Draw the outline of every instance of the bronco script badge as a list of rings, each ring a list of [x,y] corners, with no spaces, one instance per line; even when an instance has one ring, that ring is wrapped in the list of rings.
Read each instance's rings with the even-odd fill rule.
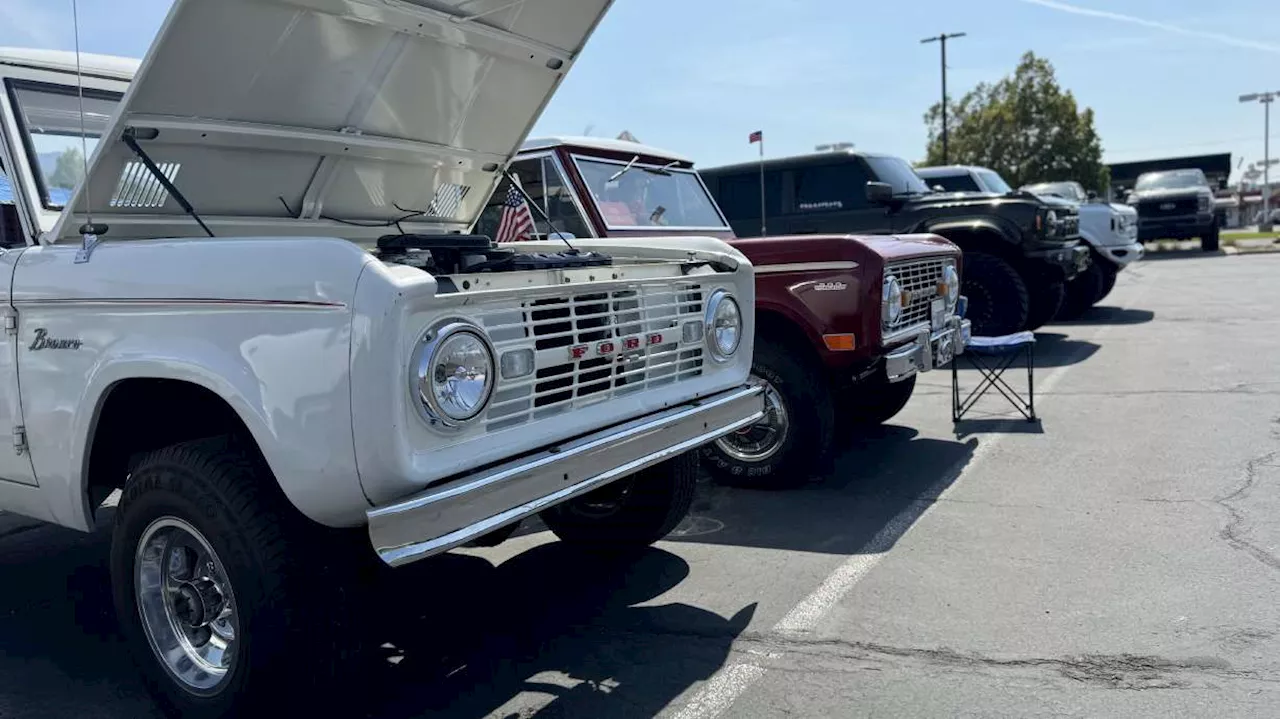
[[[35,328],[35,337],[29,348],[30,351],[34,351],[48,349],[75,350],[80,349],[83,343],[82,339],[67,339],[49,338],[48,331],[44,328]]]

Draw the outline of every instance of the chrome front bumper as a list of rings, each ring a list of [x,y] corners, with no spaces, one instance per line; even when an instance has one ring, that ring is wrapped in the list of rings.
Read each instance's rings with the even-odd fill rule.
[[[884,359],[887,378],[891,382],[903,381],[915,375],[950,363],[956,355],[962,354],[971,334],[971,322],[954,315],[948,319],[944,328],[932,332],[927,328],[922,328],[917,336],[910,342],[889,352]]]
[[[398,566],[441,553],[504,526],[676,456],[756,422],[763,418],[763,387],[743,386],[605,429],[431,488],[395,503],[367,511],[369,536],[377,555],[389,565]]]

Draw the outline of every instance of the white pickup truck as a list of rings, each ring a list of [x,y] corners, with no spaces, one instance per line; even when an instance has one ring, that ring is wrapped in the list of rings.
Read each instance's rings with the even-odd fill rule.
[[[0,204],[0,315],[0,425],[11,428],[13,446],[0,454],[0,509],[88,532],[104,499],[120,490],[109,562],[121,629],[162,706],[181,716],[246,716],[279,699],[289,705],[330,684],[349,648],[343,627],[365,566],[407,564],[466,543],[493,542],[536,513],[559,538],[605,552],[632,550],[665,536],[686,514],[693,494],[696,447],[761,419],[761,391],[748,383],[754,328],[753,268],[742,254],[715,239],[578,240],[497,245],[468,233],[502,172],[610,3],[606,0],[400,2],[394,0],[176,0],[144,61],[42,51],[0,50],[0,164],[13,201]]]

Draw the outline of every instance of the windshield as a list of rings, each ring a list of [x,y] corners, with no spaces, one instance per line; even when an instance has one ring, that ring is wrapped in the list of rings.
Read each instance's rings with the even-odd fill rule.
[[[85,139],[81,138],[80,100],[74,87],[27,82],[14,82],[13,89],[18,119],[33,168],[38,168],[37,181],[43,205],[48,209],[61,209],[69,199],[73,190],[84,176],[86,153],[92,153],[118,102],[118,95],[86,90],[83,100]]]
[[[592,159],[576,158],[575,162],[589,191],[590,198],[608,227],[616,229],[658,227],[693,229],[727,229],[716,206],[693,171],[672,168],[656,172],[654,166],[633,164],[630,170],[617,175],[628,163]]]
[[[930,192],[929,186],[917,175],[912,167],[903,159],[895,157],[866,156],[865,160],[879,180],[892,186],[894,194],[921,194]]]
[[[1040,195],[1051,195],[1060,197],[1071,200],[1084,201],[1087,197],[1076,184],[1068,182],[1058,182],[1056,183],[1040,183],[1024,186],[1022,189],[1033,194]]]
[[[1002,177],[993,171],[989,170],[975,170],[976,174],[979,176],[990,192],[1001,194],[1006,194],[1012,192],[1012,188],[1004,181]]]
[[[1207,181],[1200,170],[1176,170],[1163,172],[1145,173],[1138,178],[1135,186],[1135,190],[1166,189],[1174,189],[1189,188],[1207,185]]]

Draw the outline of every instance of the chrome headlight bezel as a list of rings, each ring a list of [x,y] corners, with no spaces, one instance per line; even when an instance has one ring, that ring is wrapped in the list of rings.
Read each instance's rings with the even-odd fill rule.
[[[882,283],[882,323],[885,328],[891,327],[900,320],[903,312],[902,301],[902,290],[901,285],[895,276],[891,274],[886,274]]]
[[[960,276],[955,264],[952,262],[945,265],[943,271],[943,282],[946,287],[946,292],[945,299],[948,310],[954,310],[958,301],[960,293]]]
[[[726,362],[734,356],[741,345],[742,336],[745,328],[741,306],[728,290],[720,289],[712,293],[706,305],[704,316],[704,332],[705,342],[713,359],[719,362]],[[727,328],[720,324],[722,310],[726,312],[732,312],[736,320],[731,344],[727,349],[720,341],[722,335],[719,330]]]
[[[498,369],[494,347],[481,327],[471,322],[456,318],[441,321],[428,328],[421,336],[411,360],[409,378],[411,400],[416,406],[420,415],[431,427],[446,431],[456,431],[474,422],[482,415],[492,398],[497,378]],[[453,340],[464,336],[477,340],[483,352],[487,367],[481,392],[478,400],[471,411],[459,414],[446,411],[437,398],[435,390],[436,381],[434,371],[441,354]]]

